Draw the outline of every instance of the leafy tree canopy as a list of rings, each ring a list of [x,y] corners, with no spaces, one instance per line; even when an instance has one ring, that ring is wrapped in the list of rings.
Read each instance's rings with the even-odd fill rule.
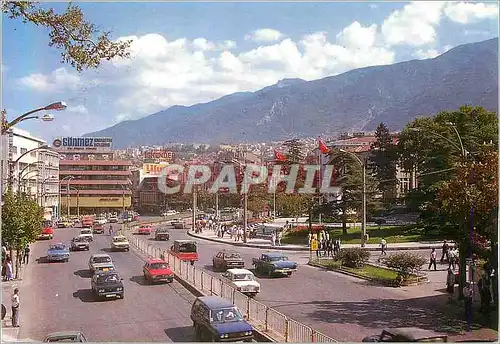
[[[124,41],[114,42],[109,38],[110,32],[100,32],[95,25],[85,20],[82,10],[77,5],[69,4],[65,12],[61,14],[55,13],[53,9],[44,9],[38,3],[23,1],[2,2],[2,10],[10,19],[20,19],[25,23],[29,22],[37,26],[41,26],[50,30],[49,35],[49,46],[54,47],[61,50],[61,63],[68,63],[80,72],[85,69],[99,67],[103,60],[111,60],[115,58],[127,58],[130,56],[128,51],[131,41]]]

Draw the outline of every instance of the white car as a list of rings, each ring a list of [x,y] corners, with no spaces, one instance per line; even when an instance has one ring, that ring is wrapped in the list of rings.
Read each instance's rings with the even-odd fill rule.
[[[80,234],[79,237],[81,237],[87,240],[88,241],[93,241],[93,233],[91,228],[84,228],[80,230]]]
[[[128,240],[125,236],[119,235],[115,236],[114,236],[111,243],[111,249],[114,251],[122,250],[129,251],[130,245]]]
[[[107,223],[107,219],[104,217],[100,217],[96,219],[96,222],[100,225],[105,225]]]
[[[256,279],[252,272],[246,269],[228,269],[222,276],[229,281],[229,284],[233,286],[237,290],[246,295],[253,297],[260,292],[260,283]]]
[[[177,213],[177,211],[173,210],[169,210],[167,211],[162,213],[162,216],[169,216],[176,215]]]

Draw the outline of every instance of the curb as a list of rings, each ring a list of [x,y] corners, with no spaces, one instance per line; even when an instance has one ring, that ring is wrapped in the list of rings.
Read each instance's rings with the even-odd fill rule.
[[[428,279],[424,281],[408,284],[397,286],[393,285],[389,282],[385,280],[382,280],[365,276],[363,276],[346,271],[342,269],[329,268],[324,266],[320,264],[309,261],[307,265],[325,270],[332,271],[343,274],[353,277],[368,281],[373,282],[382,286],[390,287],[394,288],[411,286],[424,284],[428,283]],[[375,265],[367,263],[367,265],[373,265],[371,266],[381,267],[376,265]]]
[[[199,239],[230,245],[234,246],[255,248],[264,249],[275,249],[283,251],[310,251],[308,247],[295,247],[279,246],[275,246],[263,244],[257,244],[234,242],[226,241],[221,239],[211,238],[200,235],[187,231],[187,235]],[[442,244],[437,243],[435,244],[429,244],[416,246],[396,247],[394,246],[386,248],[386,251],[393,251],[420,250],[436,248],[441,248]],[[377,252],[381,250],[377,247],[365,247],[364,249],[367,251]],[[352,246],[347,246],[350,248]]]

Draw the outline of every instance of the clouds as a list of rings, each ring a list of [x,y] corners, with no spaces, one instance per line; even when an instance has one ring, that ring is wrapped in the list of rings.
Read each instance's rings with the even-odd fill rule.
[[[76,130],[84,125],[99,127],[114,124],[125,119],[133,119],[162,110],[174,105],[190,105],[200,102],[206,102],[234,92],[254,91],[273,84],[284,78],[299,78],[311,80],[342,73],[355,68],[398,62],[398,53],[402,51],[413,58],[433,58],[451,48],[439,43],[438,29],[444,19],[461,28],[472,22],[494,18],[493,5],[435,2],[413,2],[395,10],[377,23],[354,20],[343,27],[328,32],[319,30],[311,32],[303,31],[289,32],[282,28],[263,28],[241,33],[240,37],[233,37],[230,33],[217,39],[199,33],[190,37],[170,37],[168,33],[151,33],[131,36],[123,35],[119,40],[132,39],[130,59],[105,62],[98,71],[86,71],[80,75],[61,67],[48,74],[34,73],[18,79],[17,84],[27,89],[46,94],[62,93],[68,101],[70,117],[80,116],[90,120],[77,127],[70,123],[69,128]]]
[[[245,38],[247,40],[252,40],[259,43],[266,42],[274,42],[279,40],[285,36],[279,31],[274,29],[266,28],[262,28],[264,29],[259,29],[254,31],[250,34],[246,35]]]

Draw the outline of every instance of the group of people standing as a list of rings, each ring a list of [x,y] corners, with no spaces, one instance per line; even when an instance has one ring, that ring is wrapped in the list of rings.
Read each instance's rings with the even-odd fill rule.
[[[7,248],[4,244],[2,247],[2,279],[5,281],[9,281],[14,279],[14,272],[12,259],[8,252]],[[22,255],[21,260],[21,264],[28,264],[30,255],[30,248],[27,244],[21,252]]]
[[[341,242],[339,238],[331,238],[329,232],[323,230],[316,233],[308,233],[308,244],[310,248],[313,240],[315,240],[318,244],[316,252],[316,257],[327,257],[331,256],[332,258],[340,252],[341,248]]]

